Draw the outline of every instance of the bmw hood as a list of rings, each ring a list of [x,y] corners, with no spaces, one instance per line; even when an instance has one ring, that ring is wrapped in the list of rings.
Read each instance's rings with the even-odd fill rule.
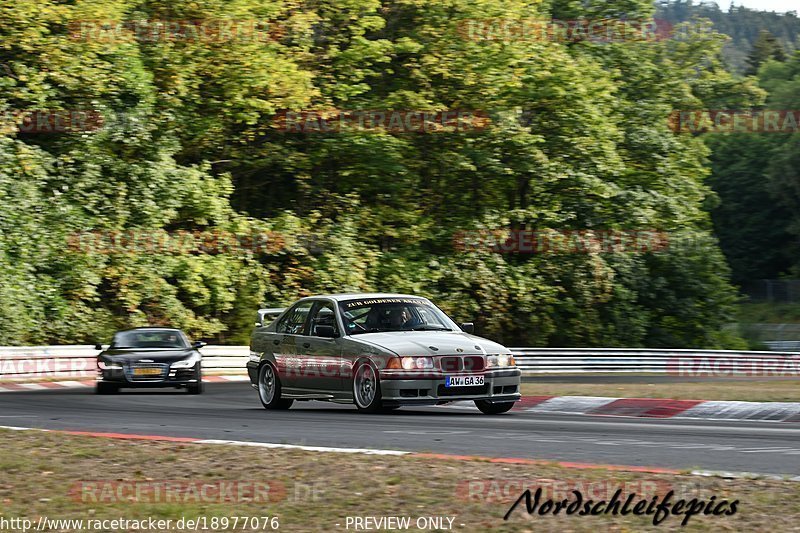
[[[462,332],[436,331],[399,331],[397,332],[365,333],[353,336],[353,340],[359,340],[402,356],[472,355],[485,355],[511,353],[506,347],[489,340]]]

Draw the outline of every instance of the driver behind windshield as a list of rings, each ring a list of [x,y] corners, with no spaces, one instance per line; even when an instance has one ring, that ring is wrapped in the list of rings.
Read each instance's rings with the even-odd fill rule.
[[[407,311],[405,307],[401,308],[391,309],[389,312],[389,327],[393,329],[399,329],[405,326],[406,322],[410,319]]]
[[[393,309],[390,311],[389,322],[390,329],[409,329],[423,324],[423,321],[417,317],[412,315],[411,311],[406,307],[404,306],[399,309]]]

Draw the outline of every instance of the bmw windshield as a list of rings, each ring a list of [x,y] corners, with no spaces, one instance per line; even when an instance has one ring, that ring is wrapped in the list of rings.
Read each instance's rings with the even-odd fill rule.
[[[360,299],[339,302],[339,305],[346,331],[350,335],[366,333],[404,331],[457,331],[456,326],[446,315],[427,300],[415,298],[376,298],[374,299]]]

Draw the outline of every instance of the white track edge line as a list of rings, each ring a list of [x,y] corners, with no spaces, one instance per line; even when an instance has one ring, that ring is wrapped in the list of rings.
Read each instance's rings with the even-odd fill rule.
[[[382,449],[358,448],[350,448],[315,446],[283,444],[245,441],[209,439],[194,441],[199,444],[229,445],[255,447],[277,449],[287,449],[307,451],[342,453],[357,453],[369,455],[386,455],[399,456],[413,454],[416,452]]]
[[[188,443],[191,444],[229,445],[277,449],[292,449],[296,450],[341,453],[358,453],[370,455],[389,455],[396,456],[415,455],[420,452],[413,452],[396,450],[376,449],[343,448],[331,447],[296,445],[229,440],[205,439],[199,439]],[[800,482],[800,476],[789,477],[776,474],[753,473],[743,472],[731,472],[707,470],[691,470],[687,475],[703,477],[718,477],[732,479],[764,479]],[[62,430],[52,430],[44,428],[36,428],[0,425],[0,430],[53,432],[57,433]]]

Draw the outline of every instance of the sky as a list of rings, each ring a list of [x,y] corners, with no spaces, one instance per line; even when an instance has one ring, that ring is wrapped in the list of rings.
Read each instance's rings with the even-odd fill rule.
[[[733,0],[735,6],[744,6],[751,9],[755,9],[765,11],[774,11],[779,12],[796,11],[800,16],[800,0]],[[731,2],[728,0],[716,0],[722,10],[727,10]]]

